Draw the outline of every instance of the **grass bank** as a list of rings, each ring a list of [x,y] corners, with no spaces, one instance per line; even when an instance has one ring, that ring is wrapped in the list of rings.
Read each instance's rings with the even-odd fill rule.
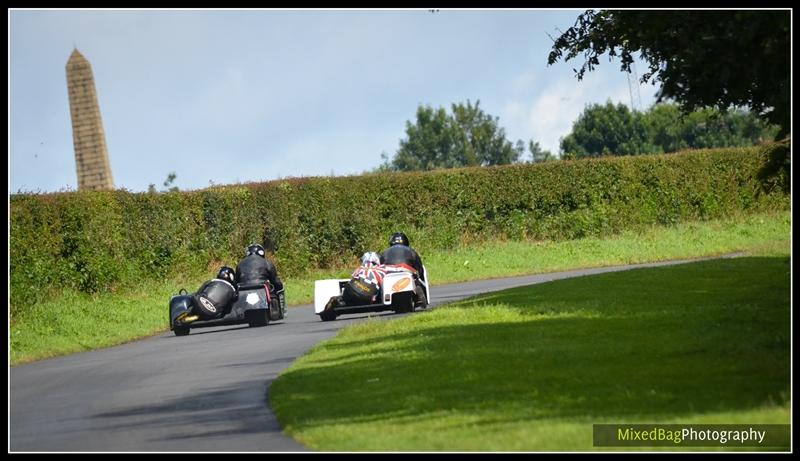
[[[787,252],[789,247],[790,212],[782,212],[695,223],[686,223],[671,227],[653,227],[641,232],[628,232],[613,236],[556,242],[524,242],[506,241],[486,242],[449,251],[423,255],[433,285],[452,282],[581,268],[717,255],[735,251],[759,252],[765,254]],[[168,328],[167,304],[169,297],[183,287],[193,291],[214,274],[210,274],[147,283],[93,296],[66,289],[53,300],[38,304],[12,320],[10,327],[10,352],[12,364],[117,344],[157,333]],[[343,268],[338,270],[317,271],[300,278],[286,279],[287,301],[293,305],[312,302],[315,279],[346,276],[352,268]]]
[[[592,424],[668,423],[723,424],[790,423],[790,350],[789,257],[782,256],[747,257],[596,275],[513,289],[467,300],[456,304],[392,321],[369,320],[343,329],[338,336],[317,346],[289,367],[271,386],[270,403],[285,431],[313,450],[333,451],[592,451]],[[667,450],[698,451],[704,448],[678,446]],[[635,448],[640,451],[656,451],[662,448]]]

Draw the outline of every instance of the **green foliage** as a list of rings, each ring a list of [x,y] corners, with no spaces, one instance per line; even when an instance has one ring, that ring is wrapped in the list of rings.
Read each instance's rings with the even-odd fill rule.
[[[597,104],[587,107],[573,124],[572,132],[561,140],[561,151],[573,153],[579,158],[602,155],[622,155],[652,153],[658,152],[657,148],[648,142],[647,128],[641,113],[630,111],[627,106],[620,104],[615,105],[609,101],[604,105]]]
[[[560,240],[605,235],[643,226],[724,217],[733,214],[789,208],[788,175],[781,175],[764,184],[757,174],[774,156],[774,149],[787,150],[787,144],[772,144],[758,147],[696,151],[677,154],[466,168],[409,173],[380,173],[356,177],[288,179],[244,186],[214,187],[206,190],[152,194],[123,191],[11,195],[10,200],[11,312],[35,303],[53,291],[67,286],[89,293],[106,292],[118,286],[175,274],[210,273],[222,264],[235,265],[250,242],[264,243],[283,276],[298,276],[313,270],[352,264],[364,250],[382,250],[389,234],[401,228],[424,256],[428,250],[454,248],[462,243],[496,239]]]
[[[528,145],[528,149],[531,154],[531,162],[534,163],[556,160],[556,158],[550,151],[542,149],[539,143],[532,140],[530,140]]]
[[[641,231],[625,231],[615,236],[533,244],[525,241],[492,240],[468,245],[460,245],[454,250],[425,251],[425,263],[435,287],[445,283],[583,268],[719,255],[738,251],[767,256],[788,255],[791,219],[790,212],[786,211],[727,217],[720,220],[683,223],[677,226],[653,226]],[[180,288],[195,289],[208,279],[209,273],[189,274],[181,271],[169,277],[140,281],[130,286],[110,292],[87,294],[65,287],[59,288],[56,296],[36,304],[25,304],[24,308],[14,312],[9,338],[11,364],[126,342],[139,337],[165,331],[168,327],[168,320],[164,314],[166,300]],[[314,280],[347,277],[353,266],[346,266],[310,271],[298,277],[283,277],[289,305],[313,303]],[[457,245],[459,236],[453,226],[442,239],[453,239],[444,243]],[[416,243],[431,247],[424,233],[415,237]],[[446,219],[436,220],[432,225],[447,226]]]
[[[672,152],[692,148],[737,147],[754,145],[774,137],[778,127],[767,125],[750,112],[739,110],[722,112],[706,108],[683,115],[677,105],[668,103],[654,105],[645,112],[631,111],[623,104],[614,104],[609,101],[604,105],[596,104],[588,106],[574,123],[571,133],[561,140],[561,150],[578,158],[605,155],[624,155]]]
[[[747,107],[770,123],[780,126],[776,139],[781,139],[790,133],[790,61],[791,12],[787,10],[760,11],[746,10],[669,11],[657,10],[607,10],[598,12],[588,10],[577,18],[575,25],[556,38],[547,62],[551,65],[562,58],[567,61],[582,54],[585,60],[579,71],[575,70],[578,79],[599,64],[599,57],[607,52],[610,58],[620,56],[622,70],[629,72],[637,51],[649,65],[649,72],[642,76],[641,82],[660,81],[659,100],[669,98],[679,102],[683,111],[687,113],[701,107],[724,109],[731,107]]]
[[[468,166],[510,164],[517,160],[525,147],[513,144],[505,138],[505,129],[498,127],[498,119],[486,114],[479,108],[480,100],[473,106],[469,100],[466,104],[452,104],[452,114],[447,114],[444,108],[434,109],[429,106],[418,106],[415,124],[406,121],[406,139],[401,140],[400,147],[391,163],[386,156],[384,166],[379,170],[409,171]]]
[[[758,173],[758,177],[762,184],[762,188],[765,192],[769,192],[776,188],[781,188],[785,194],[790,194],[791,160],[791,144],[789,139],[785,139],[777,144],[775,148],[771,149],[768,153],[767,160]]]
[[[174,192],[180,189],[176,186],[170,187],[176,178],[176,172],[170,172],[167,177],[163,184],[166,189],[161,192]],[[155,184],[150,183],[148,187],[148,193],[156,193]]]

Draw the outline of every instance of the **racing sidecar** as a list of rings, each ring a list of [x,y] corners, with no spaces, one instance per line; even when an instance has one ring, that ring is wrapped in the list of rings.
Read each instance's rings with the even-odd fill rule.
[[[189,334],[191,328],[197,328],[248,323],[250,327],[265,326],[271,321],[277,321],[285,318],[286,310],[284,291],[274,292],[268,283],[255,285],[238,285],[238,295],[226,310],[220,313],[218,317],[207,320],[202,320],[195,305],[193,296],[182,289],[178,294],[171,297],[169,304],[170,328],[177,337]]]
[[[351,279],[328,279],[315,281],[314,303],[315,307],[315,313],[324,321],[334,320],[338,315],[370,312],[393,311],[400,313],[413,311],[417,307],[425,308],[429,305],[430,293],[427,281],[420,278],[414,269],[404,264],[398,265],[385,265],[381,267],[387,272],[382,281],[379,294],[374,304],[349,304],[343,294],[346,285]],[[423,271],[427,275],[427,270],[423,267]]]

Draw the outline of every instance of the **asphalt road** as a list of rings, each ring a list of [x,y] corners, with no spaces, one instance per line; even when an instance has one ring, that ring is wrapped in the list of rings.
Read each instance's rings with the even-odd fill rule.
[[[260,451],[305,451],[304,447],[282,433],[278,422],[266,404],[270,384],[292,361],[320,341],[333,336],[340,328],[368,317],[364,315],[343,316],[332,322],[321,322],[310,304],[289,309],[287,319],[261,328],[250,328],[245,325],[197,329],[188,336],[176,337],[170,332],[119,346],[35,362],[9,369],[9,451],[17,452],[103,451],[107,452]],[[434,306],[490,291],[572,277],[637,268],[677,264],[689,261],[667,262],[581,270],[435,286],[431,288],[431,301]],[[401,317],[391,312],[371,315],[384,319]]]

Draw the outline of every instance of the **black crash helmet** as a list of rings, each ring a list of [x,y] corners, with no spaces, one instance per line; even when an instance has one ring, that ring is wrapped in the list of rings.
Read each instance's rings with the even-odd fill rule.
[[[389,246],[398,245],[398,244],[402,245],[409,246],[409,242],[408,238],[404,233],[400,232],[396,232],[390,237],[389,242]]]
[[[247,247],[246,253],[246,257],[247,256],[255,254],[260,256],[263,257],[265,256],[265,251],[263,246],[259,244],[251,244],[251,245]]]
[[[227,266],[222,266],[219,271],[216,278],[219,279],[225,280],[235,285],[236,283],[236,277],[235,270]]]

